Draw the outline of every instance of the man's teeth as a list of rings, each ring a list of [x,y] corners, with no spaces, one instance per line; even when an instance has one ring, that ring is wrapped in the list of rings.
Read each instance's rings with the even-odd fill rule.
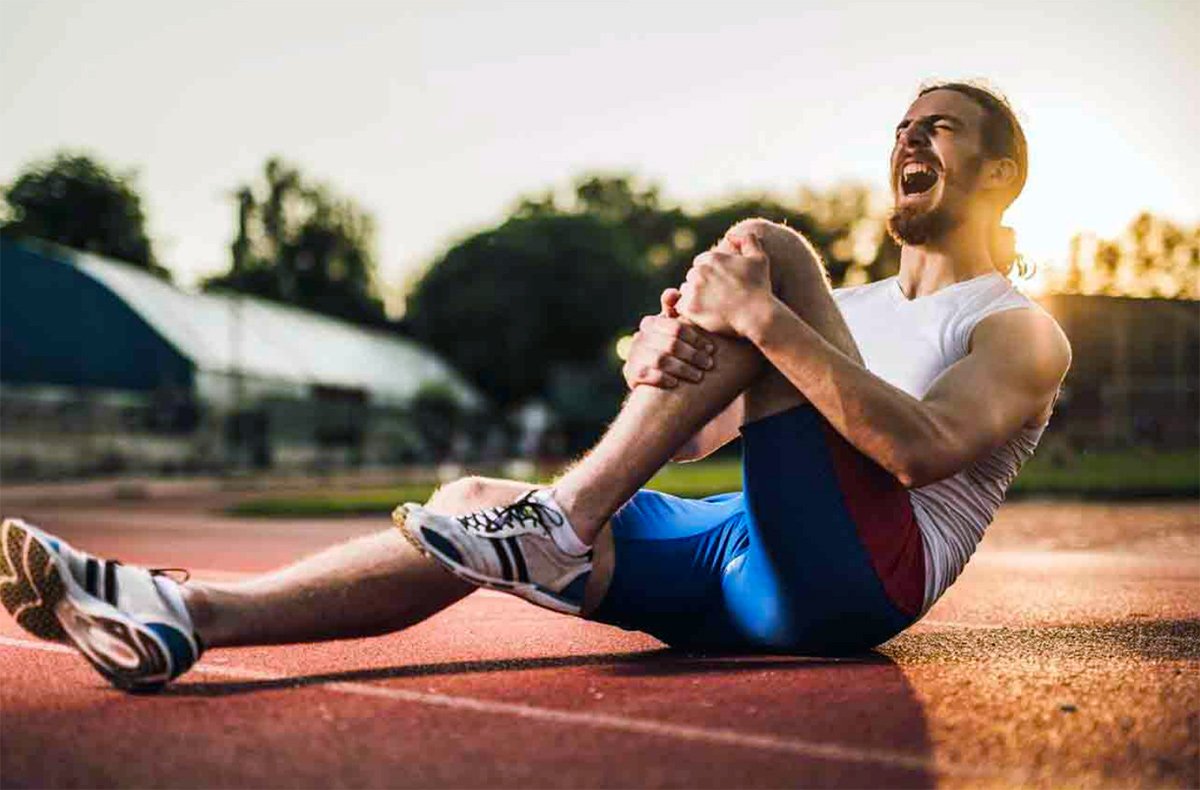
[[[902,171],[902,175],[906,177],[919,173],[935,174],[934,173],[933,169],[926,165],[921,163],[912,162],[905,165]]]
[[[900,182],[901,188],[906,195],[921,194],[929,191],[935,186],[939,178],[936,171],[931,167],[921,162],[909,162],[902,167]]]

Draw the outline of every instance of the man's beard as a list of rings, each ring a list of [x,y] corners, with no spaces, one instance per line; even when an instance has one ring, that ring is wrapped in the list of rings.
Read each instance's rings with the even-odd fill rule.
[[[946,174],[941,200],[937,206],[931,209],[918,206],[895,206],[887,220],[887,232],[898,245],[923,245],[942,236],[960,224],[963,218],[962,212],[953,207],[953,195],[957,190],[965,194],[970,191],[979,173],[982,162],[982,155],[971,160],[964,169],[968,176],[960,181],[959,177]]]
[[[919,246],[941,236],[958,224],[958,218],[943,204],[931,209],[920,207],[895,207],[887,219],[887,232],[898,245],[908,245]]]

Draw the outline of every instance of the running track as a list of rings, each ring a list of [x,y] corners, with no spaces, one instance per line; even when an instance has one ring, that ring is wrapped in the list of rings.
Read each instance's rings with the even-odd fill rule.
[[[835,660],[785,656],[701,656],[669,652],[647,637],[554,615],[496,593],[480,592],[416,629],[382,638],[314,646],[216,651],[163,695],[132,698],[109,689],[82,660],[64,648],[33,641],[0,616],[0,787],[567,787],[990,786],[1003,785],[1200,786],[1200,514],[1195,503],[1116,505],[1007,505],[963,577],[921,624],[869,656]],[[5,492],[4,511],[35,519],[85,548],[133,562],[190,566],[202,577],[230,577],[271,567],[340,539],[387,526],[385,520],[263,522],[216,517],[211,499],[75,502]]]

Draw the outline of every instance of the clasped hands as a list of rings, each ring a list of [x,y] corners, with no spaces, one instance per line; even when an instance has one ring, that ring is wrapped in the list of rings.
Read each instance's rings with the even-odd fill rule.
[[[643,384],[670,389],[682,382],[697,383],[714,366],[716,346],[709,334],[742,337],[746,336],[746,324],[772,296],[769,261],[757,235],[728,235],[714,248],[697,256],[680,288],[668,288],[661,294],[661,313],[643,317],[622,372],[629,388]]]

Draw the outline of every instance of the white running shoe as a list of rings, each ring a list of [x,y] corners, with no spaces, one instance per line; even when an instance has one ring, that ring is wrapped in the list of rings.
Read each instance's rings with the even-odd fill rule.
[[[572,554],[559,547],[553,536],[554,530],[571,529],[570,524],[547,490],[527,492],[510,505],[482,510],[463,516],[452,517],[434,513],[417,504],[409,503],[396,508],[393,514],[394,523],[414,546],[461,578],[478,585],[511,593],[545,608],[568,614],[577,614],[581,611],[586,584],[592,568],[592,553]]]
[[[114,686],[132,692],[156,691],[192,666],[203,651],[181,599],[167,601],[159,584],[177,584],[172,579],[158,579],[165,572],[122,565],[119,561],[96,558],[19,519],[5,519],[0,527],[0,600],[21,627],[39,638],[71,644]]]

